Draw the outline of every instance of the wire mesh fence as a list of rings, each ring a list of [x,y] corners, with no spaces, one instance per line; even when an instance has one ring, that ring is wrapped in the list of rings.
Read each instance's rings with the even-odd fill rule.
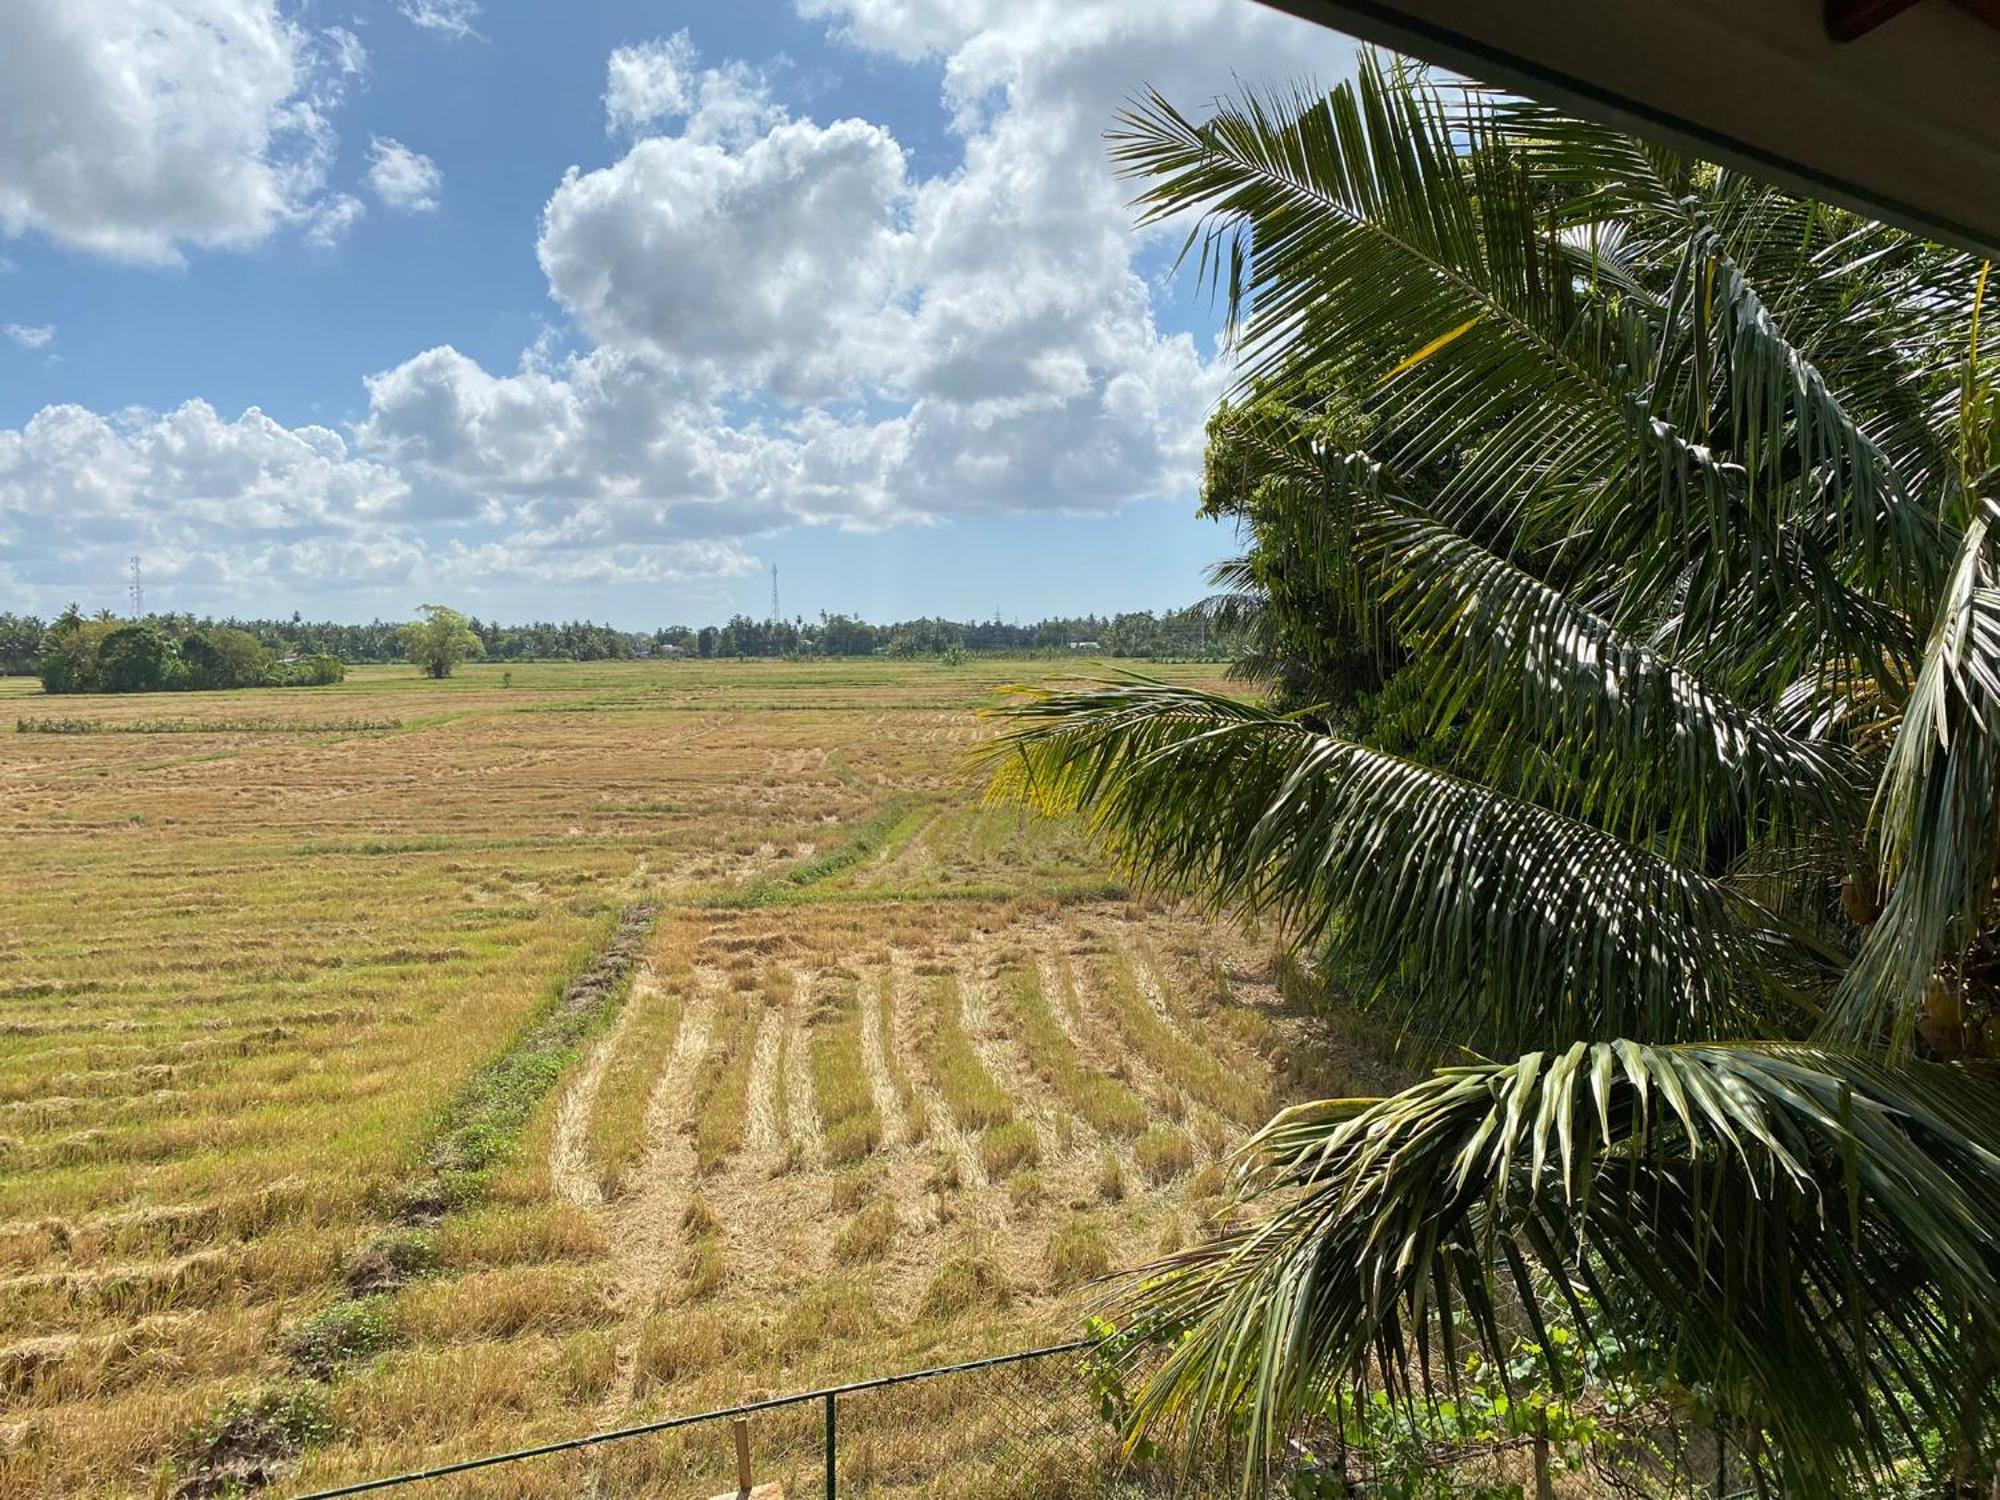
[[[1131,1500],[1171,1490],[1164,1477],[1125,1461],[1103,1413],[1087,1360],[1089,1344],[1070,1344],[803,1392],[300,1495],[297,1500],[318,1500],[421,1486],[451,1495],[537,1495],[554,1479],[569,1493],[670,1500],[746,1495],[768,1500],[897,1500],[906,1497],[979,1500]]]

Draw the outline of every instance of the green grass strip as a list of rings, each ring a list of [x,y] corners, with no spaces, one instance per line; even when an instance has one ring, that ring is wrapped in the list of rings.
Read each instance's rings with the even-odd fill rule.
[[[796,892],[819,884],[855,866],[906,835],[905,830],[914,831],[917,813],[907,796],[895,796],[845,842],[791,866],[777,876],[756,881],[727,897],[718,899],[717,905],[752,907],[788,904]]]
[[[1094,1130],[1109,1135],[1136,1137],[1146,1129],[1151,1116],[1144,1102],[1126,1086],[1083,1055],[1062,1028],[1035,976],[1015,969],[1003,976],[1002,991],[1021,1021],[1023,1047],[1032,1069]]]
[[[927,992],[927,1026],[921,1050],[925,1066],[959,1126],[968,1131],[1011,1122],[1014,1112],[1008,1094],[986,1067],[964,1027],[961,995],[957,978],[948,975],[933,977]]]
[[[658,915],[657,904],[643,901],[623,910],[610,939],[502,1055],[476,1072],[450,1103],[426,1156],[429,1178],[413,1195],[420,1203],[441,1192],[438,1212],[476,1195],[479,1175],[510,1149],[536,1107],[575,1060],[584,1041],[614,1014],[625,998]]]
[[[810,1044],[810,1072],[829,1161],[839,1165],[857,1161],[876,1150],[881,1141],[881,1122],[863,1060],[860,1007],[856,982],[848,979],[822,979],[813,1020]]]

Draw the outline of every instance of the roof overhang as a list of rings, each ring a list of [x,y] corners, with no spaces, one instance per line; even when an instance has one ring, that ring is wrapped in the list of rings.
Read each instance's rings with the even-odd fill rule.
[[[1977,253],[2000,254],[2000,0],[1264,0],[1270,4],[1352,35],[1649,137]]]

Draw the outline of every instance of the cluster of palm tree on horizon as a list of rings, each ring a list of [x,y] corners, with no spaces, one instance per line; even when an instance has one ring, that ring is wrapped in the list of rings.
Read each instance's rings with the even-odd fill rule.
[[[1802,1493],[1993,1482],[2000,1383],[2000,595],[1994,537],[2000,393],[1981,347],[1986,268],[1972,258],[1523,101],[1365,58],[1357,80],[1330,92],[1240,97],[1198,121],[1153,95],[1123,115],[1112,146],[1147,219],[1192,222],[1187,252],[1226,297],[1242,383],[1211,429],[1208,506],[1247,523],[1251,552],[1222,570],[1223,608],[1250,627],[1252,694],[1227,696],[1135,678],[1026,701],[989,753],[1000,790],[1083,818],[1145,878],[1223,909],[1270,915],[1436,1057],[1470,1053],[1394,1096],[1307,1105],[1278,1117],[1245,1152],[1241,1226],[1138,1275],[1126,1312],[1171,1336],[1171,1352],[1136,1397],[1134,1427],[1239,1442],[1249,1475],[1357,1381],[1420,1393],[1472,1347],[1504,1360],[1515,1330],[1560,1314],[1594,1347],[1649,1350],[1659,1378],[1710,1391],[1743,1436],[1756,1479]]]

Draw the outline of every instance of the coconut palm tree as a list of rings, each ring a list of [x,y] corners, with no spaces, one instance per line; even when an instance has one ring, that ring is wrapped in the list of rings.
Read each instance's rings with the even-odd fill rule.
[[[1995,551],[1996,386],[1979,337],[1986,269],[1964,256],[1534,105],[1365,59],[1358,79],[1331,92],[1239,97],[1199,121],[1152,95],[1124,113],[1111,145],[1148,221],[1191,225],[1184,252],[1224,294],[1242,385],[1211,440],[1210,505],[1248,519],[1258,548],[1224,572],[1278,694],[1231,696],[1133,678],[1024,703],[991,753],[999,789],[1081,817],[1146,880],[1221,908],[1266,914],[1440,1057],[1462,1056],[1399,1094],[1290,1109],[1245,1149],[1240,1228],[1141,1273],[1129,1309],[1177,1336],[1135,1403],[1135,1423],[1197,1440],[1227,1426],[1257,1472],[1280,1440],[1356,1380],[1421,1393],[1477,1346],[1502,1361],[1518,1330],[1560,1312],[1593,1344],[1641,1345],[1730,1407],[1766,1472],[1805,1494],[1857,1488],[1929,1451],[1940,1473],[1991,1475],[2000,1329],[2000,917],[2000,591]],[[1375,663],[1360,690],[1326,664]]]

